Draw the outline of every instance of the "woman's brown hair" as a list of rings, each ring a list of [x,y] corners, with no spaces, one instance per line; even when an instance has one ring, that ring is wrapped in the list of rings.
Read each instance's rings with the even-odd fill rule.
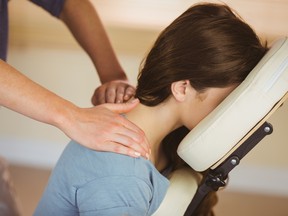
[[[264,55],[268,49],[265,42],[263,46],[260,40],[251,27],[247,24],[227,5],[208,3],[201,3],[191,7],[182,14],[167,27],[161,33],[143,62],[138,77],[138,85],[136,91],[136,96],[142,104],[149,106],[156,106],[171,96],[171,83],[182,80],[189,80],[192,87],[198,91],[203,91],[210,87],[227,87],[233,84],[238,84],[243,81],[250,72]],[[177,129],[168,135],[163,141],[164,150],[169,160],[169,165],[176,167],[179,159],[176,155],[176,150],[179,143],[189,131],[183,127]]]
[[[207,3],[203,3],[192,6],[181,15],[174,21],[161,33],[143,62],[138,77],[138,85],[136,91],[136,96],[142,104],[149,106],[155,106],[163,102],[171,96],[171,83],[182,80],[189,80],[192,87],[199,92],[211,87],[225,87],[242,82],[267,51],[266,42],[263,46],[260,40],[251,27],[247,24],[227,5]],[[167,158],[169,169],[174,170],[185,164],[177,154],[176,151],[180,142],[189,131],[186,127],[181,127],[167,135],[162,142],[162,149]],[[199,212],[203,212],[195,215],[212,215],[208,207],[205,214],[200,208]],[[215,204],[215,199],[210,201]]]
[[[181,80],[190,80],[191,86],[200,92],[210,87],[226,87],[232,84],[239,83],[243,81],[247,75],[262,57],[267,50],[266,46],[263,46],[254,31],[233,12],[227,5],[211,4],[199,4],[191,7],[170,24],[159,36],[143,63],[138,76],[138,86],[136,92],[136,97],[144,104],[150,106],[154,106],[166,100],[171,94],[170,86],[173,82]]]

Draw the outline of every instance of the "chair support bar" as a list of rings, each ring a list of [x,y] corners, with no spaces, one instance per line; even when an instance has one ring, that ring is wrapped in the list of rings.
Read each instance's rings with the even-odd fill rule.
[[[270,134],[273,132],[273,128],[270,123],[264,122],[251,136],[244,141],[242,145],[238,148],[222,163],[214,169],[209,169],[207,174],[205,175],[198,188],[196,193],[185,212],[184,216],[196,216],[194,213],[197,208],[202,201],[208,194],[208,193],[212,191],[217,191],[221,187],[226,186],[229,172],[233,169],[239,164],[241,159],[259,143],[265,136]]]

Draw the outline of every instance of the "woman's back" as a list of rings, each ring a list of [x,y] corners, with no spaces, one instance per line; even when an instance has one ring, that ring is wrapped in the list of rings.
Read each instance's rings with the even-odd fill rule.
[[[142,158],[134,158],[119,154],[107,152],[99,152],[91,150],[81,146],[75,142],[71,141],[65,149],[51,175],[49,183],[35,212],[34,215],[67,215],[71,216],[76,215],[122,215],[120,213],[132,215],[150,215],[157,209],[165,195],[168,185],[168,180],[160,174],[150,161]]]

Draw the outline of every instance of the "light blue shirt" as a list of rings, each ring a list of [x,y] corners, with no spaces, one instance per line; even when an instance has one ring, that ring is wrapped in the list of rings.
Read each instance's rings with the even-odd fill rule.
[[[134,158],[119,154],[107,152],[99,152],[88,149],[72,141],[71,141],[64,150],[51,175],[45,191],[35,211],[34,216],[74,216],[78,215],[85,216],[141,216],[152,215],[159,206],[163,199],[167,190],[169,183],[168,179],[161,175],[151,162],[143,158]]]

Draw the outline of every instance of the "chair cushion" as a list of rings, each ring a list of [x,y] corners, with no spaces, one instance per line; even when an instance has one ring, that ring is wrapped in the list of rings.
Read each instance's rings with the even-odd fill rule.
[[[288,40],[286,37],[278,40],[273,44],[271,48],[241,84],[214,110],[194,128],[190,132],[182,141],[179,146],[177,151],[179,156],[194,169],[198,171],[206,170],[218,161],[238,143],[272,108],[288,91]]]

